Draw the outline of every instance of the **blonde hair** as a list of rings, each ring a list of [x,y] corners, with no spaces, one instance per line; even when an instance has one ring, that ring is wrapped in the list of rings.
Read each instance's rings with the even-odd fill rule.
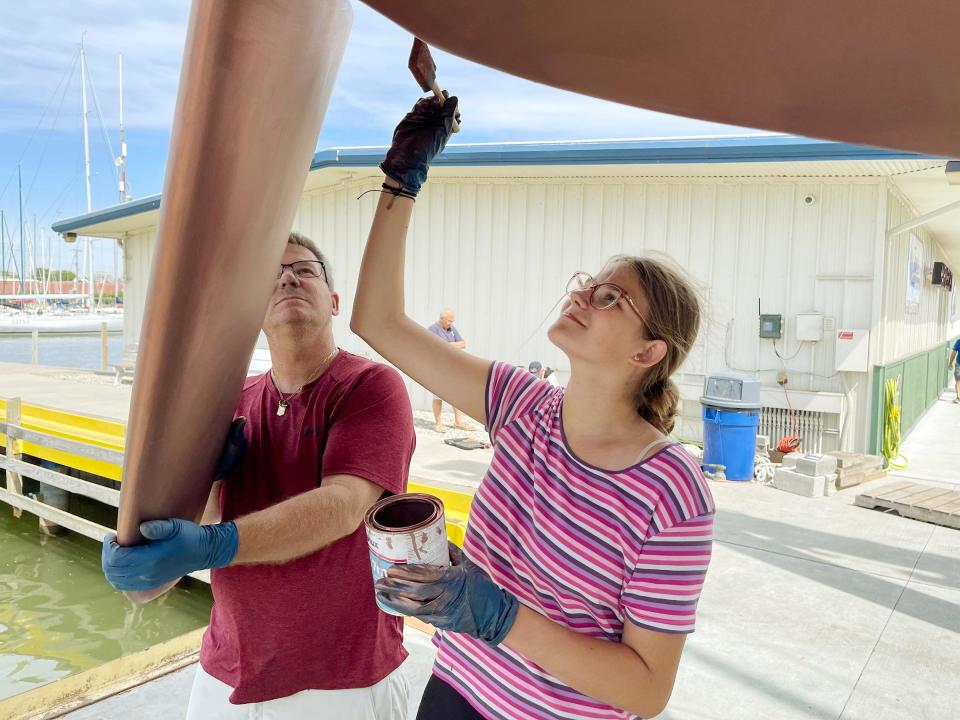
[[[701,323],[702,307],[697,291],[678,268],[673,267],[669,261],[638,256],[617,256],[609,262],[624,264],[634,272],[649,306],[645,318],[646,331],[650,338],[666,342],[667,351],[663,359],[644,374],[634,393],[638,414],[663,433],[670,434],[674,427],[680,399],[679,389],[671,377],[685,360],[695,343]]]

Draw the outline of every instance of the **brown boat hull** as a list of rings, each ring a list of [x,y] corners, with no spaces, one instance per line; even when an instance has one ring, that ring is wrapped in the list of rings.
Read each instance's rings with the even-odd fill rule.
[[[296,210],[353,19],[347,0],[254,2],[227,3],[220,0],[195,0],[192,8],[163,191],[163,201],[133,391],[118,524],[118,540],[122,545],[140,542],[139,523],[147,519],[173,517],[196,519],[202,511],[212,483],[212,472],[232,418]]]
[[[459,56],[540,83],[625,104],[717,122],[951,157],[960,157],[960,95],[951,58],[960,19],[960,3],[937,0],[879,0],[870,4],[827,0],[755,0],[746,2],[622,0],[590,3],[549,0],[450,0],[440,3],[411,3],[405,0],[363,0],[429,44]],[[516,113],[523,112],[523,98],[503,97]]]

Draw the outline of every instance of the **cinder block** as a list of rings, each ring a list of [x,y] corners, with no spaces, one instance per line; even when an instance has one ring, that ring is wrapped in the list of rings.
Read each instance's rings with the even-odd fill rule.
[[[810,476],[788,469],[781,468],[776,471],[772,482],[776,488],[784,491],[808,497],[822,497],[824,493],[825,478],[821,476]]]
[[[796,471],[811,476],[824,476],[835,472],[837,467],[837,460],[834,456],[826,455],[806,454],[796,460]]]
[[[839,471],[837,484],[838,488],[842,489],[863,483],[866,478],[864,471],[858,467],[852,470],[848,469]]]
[[[824,476],[824,494],[827,496],[831,496],[837,493],[837,481],[838,477],[837,473],[832,473]]]
[[[862,464],[865,456],[860,453],[856,453],[841,451],[831,451],[829,454],[837,459],[837,467],[843,469]]]
[[[782,458],[781,465],[783,468],[792,469],[796,468],[797,460],[803,455],[800,453],[790,453],[788,454],[784,454]]]

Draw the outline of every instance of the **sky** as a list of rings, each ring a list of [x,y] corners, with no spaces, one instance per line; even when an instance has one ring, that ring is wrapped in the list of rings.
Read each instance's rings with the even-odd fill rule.
[[[75,246],[62,243],[48,228],[53,221],[86,212],[79,54],[82,38],[89,72],[88,93],[91,170],[91,207],[95,210],[118,203],[114,158],[119,152],[119,108],[118,55],[122,53],[124,121],[128,150],[127,169],[128,191],[135,198],[161,192],[189,11],[187,0],[159,0],[135,4],[113,0],[11,0],[0,4],[0,206],[6,223],[2,257],[12,271],[11,249],[19,264],[20,239],[18,177],[22,188],[25,246],[36,236],[35,263],[68,269],[76,263]],[[538,85],[435,50],[439,81],[459,97],[464,123],[456,143],[664,137],[751,132],[744,129],[656,113],[589,98]],[[408,33],[356,0],[351,0],[355,21],[316,148],[387,145],[395,125],[419,95],[419,89],[406,67],[412,38]],[[95,241],[95,269],[112,272],[115,264],[111,241]]]

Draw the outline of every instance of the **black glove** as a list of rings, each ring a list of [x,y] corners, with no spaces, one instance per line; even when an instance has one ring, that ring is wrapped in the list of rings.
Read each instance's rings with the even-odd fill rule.
[[[453,119],[459,120],[457,97],[447,97],[442,106],[433,96],[419,99],[413,108],[398,125],[394,133],[391,147],[380,167],[387,176],[398,182],[407,193],[416,195],[425,181],[431,162],[444,148],[452,132]]]
[[[233,471],[243,457],[248,447],[248,441],[245,434],[246,418],[241,416],[232,421],[226,440],[214,470],[214,480],[222,480]]]

